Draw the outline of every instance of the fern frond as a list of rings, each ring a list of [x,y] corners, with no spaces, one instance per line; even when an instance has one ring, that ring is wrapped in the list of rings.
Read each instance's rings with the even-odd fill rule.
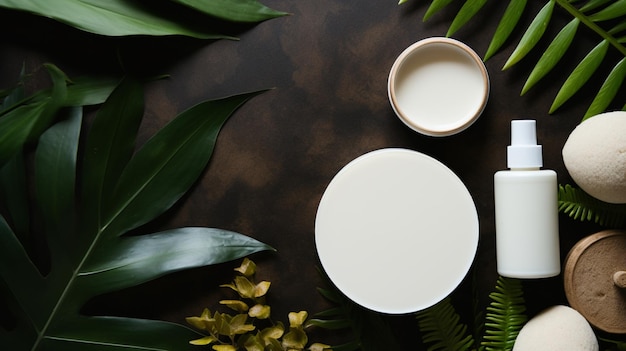
[[[487,307],[486,324],[485,322],[486,330],[481,344],[488,351],[508,351],[512,349],[519,332],[528,319],[525,313],[526,310],[521,281],[511,278],[499,277],[496,286],[496,290],[489,295],[492,300],[491,305]]]
[[[460,322],[460,318],[453,306],[449,297],[448,297],[435,305],[420,312],[416,313],[420,330],[422,333],[422,339],[424,343],[429,345],[428,351],[440,350],[445,351],[460,351],[471,350],[474,343],[473,336],[468,334],[466,325]]]
[[[626,223],[626,205],[622,204],[613,204],[604,202],[597,199],[588,194],[581,189],[575,188],[568,184],[564,185],[559,185],[558,197],[559,211],[576,220],[585,221],[592,221],[602,226],[616,228],[623,227]]]

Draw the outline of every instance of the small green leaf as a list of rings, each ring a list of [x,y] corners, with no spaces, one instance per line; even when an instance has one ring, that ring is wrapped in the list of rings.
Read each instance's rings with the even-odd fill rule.
[[[519,21],[527,3],[527,0],[511,0],[497,27],[483,60],[486,61],[494,55],[502,46],[506,41]]]
[[[213,0],[209,1],[195,0],[171,0],[207,14],[213,16],[226,20],[236,22],[259,22],[278,17],[287,15],[287,13],[274,10],[262,4],[256,0],[240,0],[236,1],[230,0]]]
[[[446,36],[450,37],[466,24],[469,20],[475,16],[478,12],[485,4],[488,0],[466,0],[466,1],[457,14],[454,19],[448,30]]]
[[[587,2],[584,5],[579,8],[579,11],[584,13],[587,12],[592,11],[597,8],[603,6],[608,3],[615,0],[591,0]]]
[[[620,87],[626,78],[626,58],[619,61],[609,74],[583,117],[583,121],[588,118],[596,115],[606,110],[609,105],[616,95]]]
[[[438,12],[445,7],[455,0],[433,0],[431,4],[427,10],[423,18],[424,22],[428,20],[431,16]]]
[[[555,0],[550,0],[540,11],[533,20],[526,31],[515,49],[501,70],[506,70],[514,65],[522,59],[532,50],[542,37],[550,21],[555,5]]]
[[[626,0],[616,0],[616,1],[594,14],[588,17],[589,19],[595,22],[604,21],[614,19],[626,15]]]
[[[542,78],[552,70],[563,56],[572,42],[577,30],[580,21],[578,18],[574,18],[560,31],[543,54],[531,72],[522,90],[521,95],[523,95]]]
[[[604,59],[610,44],[607,40],[604,40],[592,49],[573,71],[567,79],[559,91],[548,113],[553,113],[577,92],[591,77],[593,75]]]

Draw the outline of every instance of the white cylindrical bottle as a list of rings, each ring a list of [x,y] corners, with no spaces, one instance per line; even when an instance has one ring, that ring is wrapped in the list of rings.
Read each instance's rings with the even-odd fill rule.
[[[497,270],[500,275],[513,278],[543,278],[557,276],[560,272],[560,258],[558,224],[558,199],[557,176],[554,171],[539,169],[543,166],[541,145],[537,145],[536,132],[536,120],[513,120],[511,124],[511,144],[507,149],[507,165],[510,170],[495,172],[494,180]]]

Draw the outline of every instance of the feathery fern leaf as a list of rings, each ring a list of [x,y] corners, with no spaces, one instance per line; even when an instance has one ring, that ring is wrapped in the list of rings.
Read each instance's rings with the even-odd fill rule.
[[[460,318],[453,306],[449,297],[448,297],[435,305],[416,314],[420,330],[423,334],[422,339],[424,343],[429,345],[428,351],[442,350],[445,351],[460,351],[471,350],[474,343],[472,335],[468,334],[468,327],[464,324],[460,323]]]
[[[383,315],[367,310],[353,302],[349,299],[335,287],[327,276],[320,271],[330,288],[318,288],[318,292],[335,306],[318,313],[313,318],[308,321],[306,326],[316,326],[320,328],[336,331],[346,330],[352,339],[341,345],[334,345],[331,347],[333,351],[372,351],[385,350],[392,351],[401,350],[393,333],[390,325]]]
[[[492,301],[487,310],[485,335],[481,344],[488,351],[508,351],[512,350],[516,339],[521,329],[528,319],[525,313],[526,310],[521,281],[511,278],[499,277],[496,284],[496,291],[489,295]]]
[[[577,29],[582,24],[599,37],[598,45],[589,52],[569,75],[562,86],[549,109],[549,113],[554,113],[577,93],[585,87],[600,65],[613,65],[613,69],[606,78],[604,83],[598,91],[582,120],[607,110],[615,100],[618,91],[626,79],[626,63],[621,59],[616,63],[607,62],[608,49],[616,50],[626,59],[626,0],[544,0],[545,4],[535,16],[524,32],[519,42],[507,60],[502,69],[507,70],[529,55],[544,36],[551,23],[555,7],[571,16],[571,20],[552,40],[551,44],[540,57],[520,92],[522,96],[544,77],[551,72],[579,34]],[[510,0],[496,28],[484,57],[485,61],[494,56],[503,46],[519,23],[525,9],[527,0]],[[452,21],[446,36],[454,34],[469,21],[476,17],[488,0],[464,0],[463,5]],[[452,0],[432,0],[431,4],[424,15],[424,21],[450,4]]]
[[[559,185],[558,199],[559,207],[559,211],[576,220],[585,221],[592,221],[602,226],[609,227],[623,227],[626,223],[626,205],[622,204],[613,204],[604,202],[597,199],[586,193],[581,189],[575,188],[568,184],[564,185]]]

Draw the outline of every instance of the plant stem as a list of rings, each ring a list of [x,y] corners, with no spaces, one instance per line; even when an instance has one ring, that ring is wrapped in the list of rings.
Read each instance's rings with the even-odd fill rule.
[[[601,27],[591,20],[590,20],[588,16],[582,13],[567,0],[556,0],[556,3],[573,16],[577,18],[590,29],[597,33],[601,37],[606,40],[626,57],[626,48],[613,36]]]

